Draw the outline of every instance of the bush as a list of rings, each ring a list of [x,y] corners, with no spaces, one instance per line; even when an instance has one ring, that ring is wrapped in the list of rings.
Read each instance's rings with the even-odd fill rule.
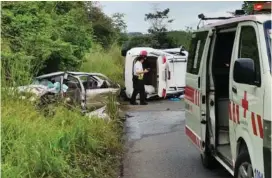
[[[105,74],[107,76],[114,81],[122,85],[123,87],[124,83],[123,73],[124,71],[124,59],[121,55],[121,48],[117,45],[113,44],[109,50],[102,49],[104,48],[100,47],[102,46],[96,45],[90,50],[90,52],[85,55],[85,61],[81,67],[81,71],[88,72],[97,72]]]
[[[121,140],[121,132],[117,117],[111,121],[105,121],[101,119],[93,118],[91,119],[83,116],[76,112],[68,110],[62,106],[56,107],[56,114],[51,118],[46,118],[33,107],[29,102],[9,97],[2,91],[2,122],[1,127],[2,141],[2,162],[1,164],[3,177],[95,177],[117,177],[119,158],[122,149]],[[111,112],[115,113],[117,108],[111,106]],[[111,102],[115,101],[111,98]]]

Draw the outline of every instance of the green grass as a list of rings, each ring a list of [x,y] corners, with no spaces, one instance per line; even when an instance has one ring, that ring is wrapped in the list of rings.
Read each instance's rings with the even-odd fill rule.
[[[118,115],[118,107],[115,103],[116,97],[110,96],[107,105],[107,111],[113,120],[107,121],[101,119],[84,117],[79,112],[70,110],[61,105],[54,108],[55,115],[47,117],[31,103],[26,100],[20,100],[18,96],[11,97],[2,88],[13,85],[17,86],[26,84],[30,82],[33,76],[26,70],[26,66],[20,59],[11,64],[13,70],[3,70],[3,63],[2,66],[2,77],[5,76],[3,72],[9,72],[10,79],[8,83],[2,78],[1,107],[1,116],[2,120],[1,127],[1,142],[2,146],[1,153],[1,173],[3,177],[41,177],[70,178],[78,177],[107,178],[118,177],[119,172],[120,160],[122,153],[122,123]],[[105,51],[97,46],[86,55],[86,61],[82,67],[83,71],[94,72],[101,72],[117,82],[123,81],[122,77],[123,67],[123,59],[120,55],[120,51],[117,46],[113,46],[110,50]]]
[[[112,177],[117,177],[120,156],[122,151],[121,136],[121,128],[117,117],[113,117],[113,121],[105,121],[101,119],[84,117],[76,112],[70,111],[60,105],[56,110],[56,114],[50,118],[46,118],[39,112],[29,102],[7,97],[2,92],[2,119],[1,130],[2,156],[1,171],[3,177],[54,177],[58,178],[63,177],[97,177],[101,178]],[[114,104],[110,104],[110,113],[116,113],[117,108]],[[110,102],[114,102],[112,98]]]
[[[123,87],[124,83],[123,73],[124,71],[124,57],[121,56],[121,50],[119,46],[115,45],[113,45],[107,50],[102,49],[99,45],[95,45],[85,57],[85,61],[81,67],[81,71],[88,72],[97,72],[105,74],[107,76],[114,81],[122,85]]]

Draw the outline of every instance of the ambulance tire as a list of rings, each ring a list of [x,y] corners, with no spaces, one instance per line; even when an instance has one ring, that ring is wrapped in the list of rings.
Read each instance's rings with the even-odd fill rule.
[[[216,168],[218,164],[217,161],[208,149],[206,147],[206,149],[201,155],[201,159],[203,166],[207,169],[214,169]]]
[[[247,162],[247,163],[251,164],[251,166],[252,166],[250,158],[249,154],[247,150],[246,150],[244,151],[243,151],[238,155],[237,160],[235,164],[234,177],[234,178],[238,178],[238,175],[239,169],[242,164]]]

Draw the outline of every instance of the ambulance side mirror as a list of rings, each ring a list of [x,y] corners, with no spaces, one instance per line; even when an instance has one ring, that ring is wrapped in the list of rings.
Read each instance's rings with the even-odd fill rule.
[[[249,58],[239,58],[239,59],[235,61],[233,74],[234,80],[235,82],[243,84],[254,85],[258,86],[259,84],[259,83],[256,76],[255,65],[254,60]]]

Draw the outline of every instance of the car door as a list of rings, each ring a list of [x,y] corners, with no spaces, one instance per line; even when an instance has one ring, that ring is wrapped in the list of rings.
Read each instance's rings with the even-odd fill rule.
[[[70,103],[74,105],[79,105],[83,104],[81,103],[83,98],[82,97],[82,93],[83,89],[80,80],[76,77],[75,77],[72,75],[68,74],[67,77],[65,75],[64,80],[64,84],[68,86],[66,93],[67,97],[71,98],[70,99]]]
[[[88,75],[88,86],[86,89],[85,96],[86,94],[86,105],[88,109],[93,109],[101,107],[107,104],[107,97],[111,92],[111,88],[101,88],[101,85],[103,85],[103,80],[99,80],[93,76],[92,75]]]
[[[237,142],[238,138],[243,138],[245,141],[249,152],[250,158],[254,168],[262,172],[264,168],[260,166],[263,161],[263,138],[263,123],[264,93],[265,95],[264,87],[265,85],[262,77],[263,73],[262,56],[260,33],[264,33],[258,27],[257,22],[243,22],[238,25],[238,34],[235,48],[235,52],[233,55],[231,64],[230,85],[229,89],[231,118],[233,124],[232,133],[230,134],[232,155],[237,155]],[[254,62],[254,76],[252,77],[246,75],[242,80],[238,79],[248,70],[249,66],[239,71],[240,61],[250,60]],[[246,82],[250,80],[254,77],[254,82]],[[247,80],[247,78],[251,79]]]
[[[202,146],[201,141],[205,141],[206,125],[202,126],[201,121],[206,120],[205,116],[206,112],[206,105],[201,103],[201,96],[206,96],[206,85],[205,78],[206,74],[203,70],[206,63],[202,60],[206,61],[207,51],[210,42],[208,37],[209,31],[201,31],[193,34],[191,44],[189,51],[187,66],[186,78],[185,97],[186,119],[186,123],[185,132],[187,136],[196,146],[198,148],[202,151]]]
[[[168,81],[168,74],[169,68],[167,60],[167,57],[163,55],[162,55],[158,57],[157,62],[157,80],[158,92],[158,96],[164,98],[165,98],[167,93],[166,92]]]

